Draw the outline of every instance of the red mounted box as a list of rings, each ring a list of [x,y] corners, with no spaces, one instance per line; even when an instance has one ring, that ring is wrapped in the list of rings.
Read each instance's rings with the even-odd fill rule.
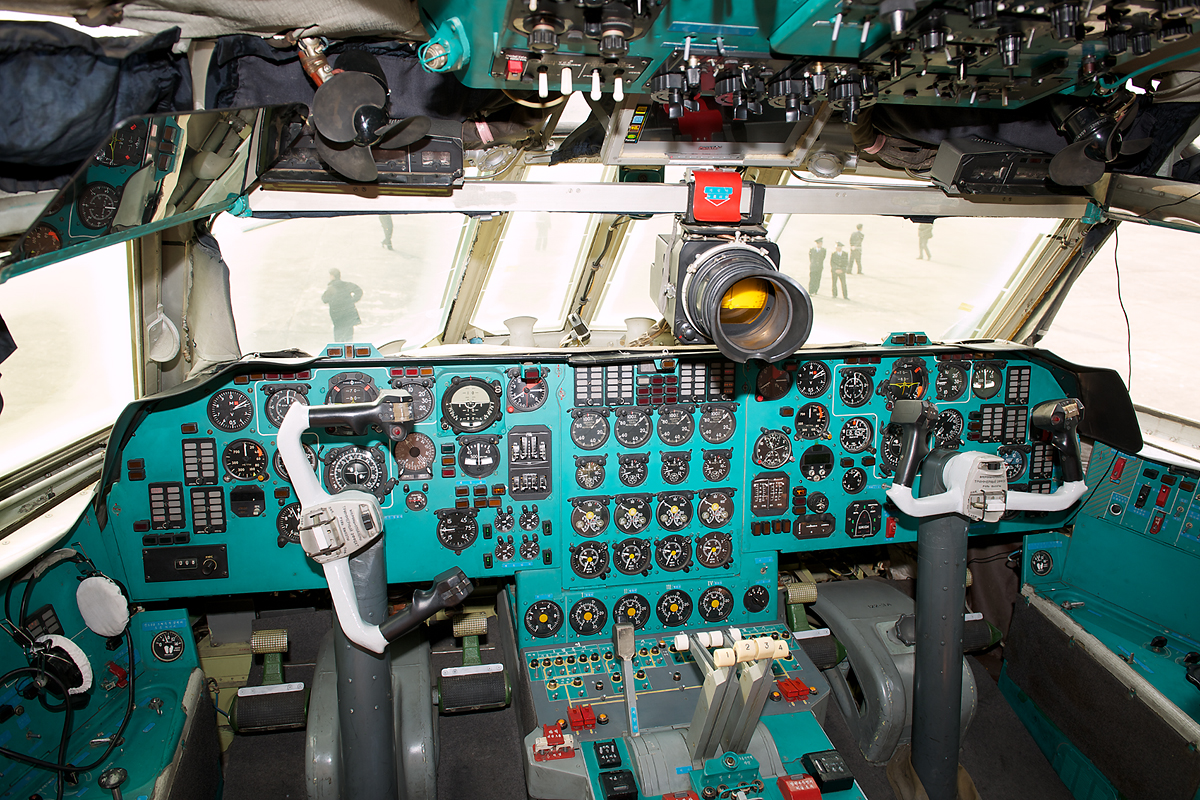
[[[732,172],[696,171],[694,175],[694,186],[692,196],[692,216],[697,222],[716,223],[737,223],[741,221],[741,207],[742,178],[740,174]]]

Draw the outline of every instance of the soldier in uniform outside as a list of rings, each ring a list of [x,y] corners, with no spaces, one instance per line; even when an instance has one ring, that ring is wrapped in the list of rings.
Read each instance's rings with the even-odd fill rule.
[[[815,246],[809,250],[810,264],[810,276],[808,290],[810,295],[815,295],[819,290],[827,251],[823,245],[823,238],[817,238],[815,241]]]
[[[863,225],[858,223],[855,231],[849,236],[849,259],[850,271],[853,271],[853,267],[857,264],[857,273],[861,275],[863,271],[862,264],[862,245],[865,237],[862,231]]]
[[[837,241],[835,251],[830,257],[830,262],[832,274],[833,292],[833,297],[838,298],[838,283],[840,279],[843,298],[849,300],[846,278],[846,274],[849,268],[849,254],[843,250],[844,244]]]

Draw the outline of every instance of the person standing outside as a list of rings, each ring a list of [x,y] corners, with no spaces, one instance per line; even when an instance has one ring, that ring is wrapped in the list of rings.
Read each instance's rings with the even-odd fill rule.
[[[342,280],[340,270],[335,268],[329,271],[331,280],[322,296],[322,301],[328,305],[330,316],[334,327],[333,342],[348,342],[353,340],[354,327],[361,322],[355,305],[362,298],[362,289],[355,284]]]
[[[862,275],[862,245],[865,237],[862,231],[863,225],[858,223],[855,231],[849,236],[849,271],[853,271],[853,267],[857,264],[857,273]]]
[[[844,244],[837,241],[835,251],[830,257],[830,262],[832,274],[833,292],[833,297],[838,298],[838,283],[840,279],[843,298],[849,300],[846,278],[846,274],[849,268],[849,254],[843,250]]]
[[[823,245],[823,238],[817,238],[815,241],[815,246],[809,250],[810,264],[810,276],[808,290],[810,295],[815,295],[818,293],[824,267],[824,262],[827,252]]]
[[[926,258],[931,261],[931,256],[928,245],[928,241],[932,237],[933,231],[933,224],[929,222],[923,222],[918,224],[918,236],[919,252],[918,259]]]

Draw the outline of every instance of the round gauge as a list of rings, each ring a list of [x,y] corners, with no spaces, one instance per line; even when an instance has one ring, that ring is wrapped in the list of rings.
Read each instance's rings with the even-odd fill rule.
[[[175,630],[167,629],[159,632],[152,638],[151,649],[153,654],[158,661],[167,663],[175,661],[182,656],[185,650],[185,639]]]
[[[648,527],[650,519],[649,503],[643,497],[630,497],[618,496],[615,501],[615,523],[620,531],[627,534],[633,534],[640,533]]]
[[[429,473],[436,457],[436,447],[432,439],[423,433],[412,432],[405,439],[393,445],[393,453],[400,470],[405,473]]]
[[[22,251],[25,257],[32,258],[59,250],[62,246],[61,236],[56,229],[44,222],[38,222],[25,237],[22,246]]]
[[[730,522],[734,513],[734,503],[727,493],[723,491],[711,491],[701,495],[698,504],[697,516],[702,524],[706,527],[715,529],[723,526]]]
[[[848,453],[856,454],[867,450],[872,445],[874,433],[872,424],[866,417],[852,417],[844,423],[839,434],[839,441],[843,449]]]
[[[80,194],[76,204],[76,208],[80,222],[86,227],[93,230],[106,228],[115,217],[121,200],[121,191],[110,185],[102,182],[95,182],[86,186]]]
[[[234,478],[241,481],[247,481],[266,480],[266,474],[268,463],[268,457],[265,449],[259,442],[249,439],[237,439],[226,446],[222,454],[222,463],[226,471]]]
[[[685,625],[690,617],[693,609],[693,602],[687,593],[679,589],[674,589],[665,593],[659,598],[656,608],[657,615],[661,623],[667,627],[677,627]]]
[[[570,427],[570,434],[572,442],[582,450],[594,450],[604,445],[608,438],[610,431],[609,424],[605,416],[597,411],[588,410],[579,413],[573,420]]]
[[[609,512],[605,503],[595,499],[587,499],[576,502],[570,516],[570,522],[572,529],[583,536],[591,537],[602,533],[607,527],[609,523]]]
[[[620,444],[626,447],[638,447],[648,442],[653,434],[653,424],[648,414],[640,409],[621,409],[615,412],[616,416],[614,427],[615,437]]]
[[[619,462],[619,466],[618,477],[623,484],[630,487],[638,486],[644,482],[648,475],[648,468],[646,459],[634,458],[622,458]]]
[[[702,474],[707,481],[715,482],[723,480],[729,475],[731,466],[729,459],[725,456],[717,453],[705,454],[702,464]]]
[[[686,409],[676,406],[665,406],[660,409],[660,416],[658,421],[657,432],[660,441],[669,446],[678,446],[687,442],[691,437],[695,429],[695,422],[691,415]]]
[[[768,365],[760,370],[756,378],[756,394],[760,401],[771,401],[780,399],[786,395],[791,386],[792,379],[789,373],[773,365]]]
[[[790,438],[781,431],[773,430],[763,430],[755,443],[753,450],[753,460],[759,465],[769,469],[777,469],[793,459]]]
[[[649,619],[650,607],[648,600],[642,594],[631,593],[623,596],[616,604],[613,611],[614,623],[630,624],[636,629],[641,629]]]
[[[810,398],[815,398],[825,393],[830,384],[831,374],[828,366],[822,362],[816,361],[810,361],[801,365],[797,371],[796,382],[798,391],[804,396]]]
[[[396,388],[406,391],[411,395],[412,401],[411,410],[414,422],[420,422],[425,420],[433,413],[434,399],[432,391],[424,384],[412,382],[400,382],[395,384]]]
[[[865,405],[870,399],[874,388],[872,378],[867,374],[858,370],[844,370],[839,385],[839,397],[846,406],[855,408]]]
[[[519,553],[522,560],[529,561],[536,559],[540,551],[540,546],[538,542],[538,538],[535,533],[531,538],[527,535],[522,535],[522,542],[519,548]]]
[[[598,488],[603,482],[605,478],[605,468],[601,462],[592,460],[578,462],[575,474],[576,483],[582,488],[589,491]]]
[[[937,400],[952,401],[959,399],[964,393],[968,383],[966,371],[960,366],[949,364],[940,364],[939,371],[935,384]]]
[[[866,487],[867,476],[865,471],[858,467],[854,467],[846,472],[842,478],[842,487],[845,492],[849,494],[856,494]]]
[[[807,496],[806,504],[808,509],[814,513],[824,513],[829,509],[830,502],[827,496],[821,492],[810,492]]]
[[[511,379],[508,384],[507,393],[509,404],[513,410],[520,412],[531,412],[541,407],[548,400],[549,392],[547,383],[541,376],[540,370],[537,370],[537,377],[531,379],[519,374]]]
[[[300,539],[299,530],[299,522],[301,507],[300,503],[294,502],[286,505],[277,513],[276,524],[279,544],[281,547],[288,543],[299,543]]]
[[[833,451],[828,447],[818,443],[808,448],[800,458],[800,471],[805,478],[814,481],[820,481],[832,474],[834,463]]]
[[[797,436],[804,439],[813,440],[825,438],[829,423],[829,416],[825,407],[819,403],[808,403],[799,409],[795,418],[795,427]]]
[[[688,460],[685,456],[664,454],[662,458],[661,477],[664,482],[671,485],[677,485],[686,480],[690,471],[690,465]]]
[[[532,509],[522,504],[521,513],[518,519],[518,523],[523,530],[532,531],[538,526],[540,519],[537,505],[533,504]]]
[[[901,426],[896,423],[890,423],[883,430],[881,438],[880,455],[884,466],[889,470],[894,471],[897,467],[900,456],[903,431]]]
[[[290,482],[290,478],[280,453],[277,449],[272,458],[272,465],[276,473],[283,479]],[[308,444],[302,444],[302,449],[309,464],[315,474],[317,470],[319,459],[313,447]]]
[[[770,604],[770,591],[767,587],[760,584],[756,584],[749,587],[744,594],[743,599],[743,604],[748,611],[752,613],[757,613],[767,608]]]
[[[326,401],[330,404],[371,403],[380,395],[370,377],[362,373],[344,373],[333,378],[327,394]]]
[[[235,432],[246,428],[250,423],[253,417],[253,405],[249,397],[242,392],[235,389],[225,389],[218,392],[211,397],[207,407],[208,417],[215,427],[225,432]]]
[[[926,393],[928,386],[928,367],[921,358],[910,357],[897,360],[894,365],[892,371],[881,386],[881,393],[890,400],[909,399],[921,399]]]
[[[608,547],[605,542],[585,541],[571,548],[570,565],[575,574],[581,578],[590,579],[601,577],[607,572],[609,563]]]
[[[471,433],[481,431],[487,428],[499,419],[501,410],[498,384],[494,385],[480,378],[468,377],[453,382],[443,393],[441,404],[443,419],[456,433]]]
[[[933,428],[935,439],[938,446],[949,449],[957,449],[961,443],[960,439],[963,429],[964,421],[960,412],[954,409],[948,409],[939,413]]]
[[[728,441],[733,435],[736,429],[736,419],[733,413],[727,408],[720,406],[709,406],[703,411],[699,420],[698,426],[701,437],[707,442],[713,444],[719,444]]]
[[[672,534],[663,538],[656,543],[654,554],[655,562],[662,569],[671,572],[685,570],[691,565],[692,557],[692,542],[690,538],[676,534]]]
[[[359,490],[376,494],[386,480],[386,472],[382,459],[374,450],[356,446],[351,446],[332,451],[327,457],[325,476],[327,485],[332,494],[348,489]]]
[[[478,532],[478,524],[473,514],[467,512],[450,510],[438,512],[438,522],[436,528],[436,537],[441,545],[459,554],[475,542]]]
[[[593,597],[585,597],[575,603],[570,612],[569,621],[573,630],[580,636],[593,636],[599,634],[604,628],[607,621],[607,611],[602,601]]]
[[[281,425],[288,409],[294,403],[299,403],[303,405],[309,405],[306,395],[298,389],[292,388],[285,388],[273,393],[268,397],[265,408],[267,417],[271,424],[277,428]]]
[[[123,125],[114,132],[107,143],[94,157],[95,163],[105,166],[135,166],[139,164],[143,154],[149,128],[147,124],[140,122],[134,122],[127,125]]]
[[[656,517],[659,524],[668,531],[680,531],[691,521],[693,511],[690,499],[686,495],[675,493],[667,493],[660,496],[656,511]]]
[[[1025,472],[1027,461],[1025,453],[1021,450],[1016,448],[1005,446],[998,448],[997,454],[1004,460],[1007,482],[1012,483],[1019,479]]]
[[[525,615],[524,620],[525,628],[530,635],[536,638],[547,638],[555,635],[562,626],[563,618],[562,608],[556,603],[550,600],[539,600],[531,604]]]
[[[617,570],[626,575],[635,575],[647,571],[650,561],[650,547],[648,541],[636,538],[630,538],[613,545],[613,560]]]
[[[714,623],[721,622],[729,616],[734,606],[734,599],[730,590],[723,586],[710,586],[700,596],[698,609],[701,616],[707,623]]]
[[[1034,574],[1040,577],[1047,575],[1053,568],[1053,560],[1051,555],[1048,551],[1042,550],[1038,550],[1033,553],[1030,558],[1030,567]]]
[[[999,368],[990,364],[976,363],[971,383],[972,392],[979,399],[989,399],[998,393],[1002,384],[1002,376]]]
[[[405,499],[406,507],[412,511],[420,511],[427,507],[428,501],[427,495],[420,491],[413,491],[408,494]]]
[[[701,536],[696,545],[696,558],[701,565],[707,568],[721,568],[730,563],[732,556],[731,534],[720,532],[708,532]]]
[[[497,532],[504,533],[508,533],[514,529],[516,522],[512,507],[510,506],[502,510],[497,508],[497,510],[493,525]]]
[[[506,537],[501,535],[497,537],[497,542],[494,550],[494,554],[497,561],[510,561],[514,559],[516,555],[516,550],[512,535]]]
[[[494,440],[483,438],[466,441],[460,448],[457,459],[460,467],[467,476],[474,478],[484,478],[494,473],[500,465],[502,457],[498,446]]]

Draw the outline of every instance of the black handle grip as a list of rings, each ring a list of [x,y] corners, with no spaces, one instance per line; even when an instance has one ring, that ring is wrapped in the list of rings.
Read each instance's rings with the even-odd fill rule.
[[[388,394],[379,397],[371,403],[355,403],[315,406],[309,408],[309,427],[347,427],[356,435],[365,435],[372,426],[378,426],[394,441],[404,440],[410,431],[412,423],[411,396]]]
[[[1044,402],[1037,405],[1031,415],[1031,422],[1037,428],[1048,431],[1051,435],[1051,442],[1059,452],[1064,482],[1076,482],[1082,480],[1082,459],[1076,430],[1083,416],[1084,406],[1077,398],[1066,398],[1061,400]]]
[[[473,590],[473,586],[467,576],[461,569],[455,567],[440,574],[435,580],[432,588],[415,592],[410,606],[405,610],[390,617],[380,625],[380,632],[389,643],[403,636],[440,610],[460,604]]]
[[[938,417],[937,409],[929,400],[897,400],[894,404],[890,422],[901,425],[903,431],[900,454],[896,470],[895,483],[911,488],[921,463],[929,453],[928,441]]]

